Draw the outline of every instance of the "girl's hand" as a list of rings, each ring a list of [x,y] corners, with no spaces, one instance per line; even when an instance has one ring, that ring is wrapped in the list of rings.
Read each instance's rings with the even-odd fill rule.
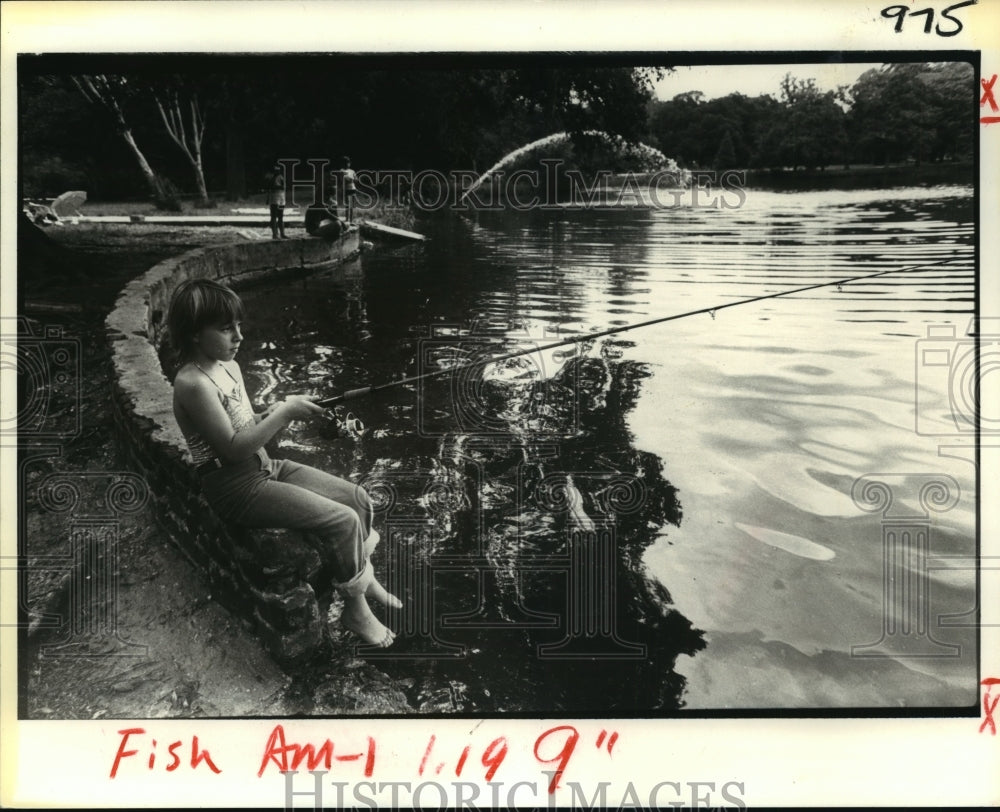
[[[291,396],[277,406],[275,411],[280,410],[288,420],[303,420],[318,415],[324,414],[326,410],[315,402],[314,398],[306,396]]]

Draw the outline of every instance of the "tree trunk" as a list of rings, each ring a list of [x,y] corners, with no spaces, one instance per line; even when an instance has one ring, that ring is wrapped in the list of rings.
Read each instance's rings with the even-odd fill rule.
[[[196,102],[192,101],[191,105],[192,111],[192,148],[190,157],[195,175],[196,185],[201,205],[208,207],[211,203],[208,195],[202,160],[201,147],[204,129],[199,129],[199,116]],[[201,122],[203,126],[203,118]]]
[[[126,127],[122,127],[121,132],[122,136],[133,153],[146,180],[154,200],[159,201],[165,199],[165,191],[159,178],[149,164],[147,160],[135,141],[130,130]]]
[[[156,95],[154,90],[153,98],[159,109],[164,124],[170,137],[182,151],[189,162],[194,173],[199,197],[199,205],[207,207],[209,202],[202,164],[200,147],[204,136],[205,122],[195,98],[190,99],[190,142],[179,97],[176,92],[164,99]]]
[[[192,161],[194,167],[197,189],[200,199],[202,205],[208,206],[210,203],[203,171],[199,155],[197,162]]]
[[[155,202],[158,206],[167,202],[167,193],[162,182],[139,148],[125,119],[124,112],[112,88],[112,84],[103,74],[93,77],[85,75],[72,77],[74,83],[88,102],[103,106],[113,118],[115,127],[126,142],[137,161]]]

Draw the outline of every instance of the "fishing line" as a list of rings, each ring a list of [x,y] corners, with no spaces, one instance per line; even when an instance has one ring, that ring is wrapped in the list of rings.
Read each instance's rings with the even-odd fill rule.
[[[632,324],[565,339],[540,346],[536,346],[499,356],[481,359],[457,366],[438,369],[382,383],[349,390],[339,395],[315,401],[320,407],[329,408],[343,402],[390,388],[410,384],[426,379],[457,373],[468,369],[492,364],[531,354],[544,352],[566,346],[701,314],[709,314],[714,321],[716,313],[725,309],[818,289],[835,285],[839,287],[854,282],[868,280],[892,274],[911,272],[966,259],[953,257],[949,259],[896,269],[823,282],[735,301],[712,305],[678,314],[674,314]]]

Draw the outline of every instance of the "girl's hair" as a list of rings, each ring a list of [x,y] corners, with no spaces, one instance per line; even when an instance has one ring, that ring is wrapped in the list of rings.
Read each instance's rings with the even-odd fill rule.
[[[177,287],[172,295],[167,318],[168,339],[178,362],[182,363],[194,356],[194,340],[199,331],[208,326],[223,325],[243,319],[244,311],[243,304],[237,293],[227,286],[212,279],[203,278],[186,280]]]

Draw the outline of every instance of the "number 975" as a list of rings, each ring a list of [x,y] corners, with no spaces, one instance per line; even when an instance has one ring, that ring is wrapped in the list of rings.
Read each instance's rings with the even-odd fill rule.
[[[902,33],[904,20],[907,17],[925,16],[924,31],[925,35],[931,33],[935,12],[933,8],[927,8],[919,10],[912,10],[906,5],[893,5],[881,9],[881,17],[888,19],[896,18],[896,22],[894,26],[895,33]],[[949,6],[939,13],[941,17],[954,25],[947,30],[942,29],[941,24],[934,25],[934,32],[940,36],[945,37],[955,36],[963,30],[963,23],[951,14],[953,12],[963,7],[976,4],[977,0],[967,0]]]

